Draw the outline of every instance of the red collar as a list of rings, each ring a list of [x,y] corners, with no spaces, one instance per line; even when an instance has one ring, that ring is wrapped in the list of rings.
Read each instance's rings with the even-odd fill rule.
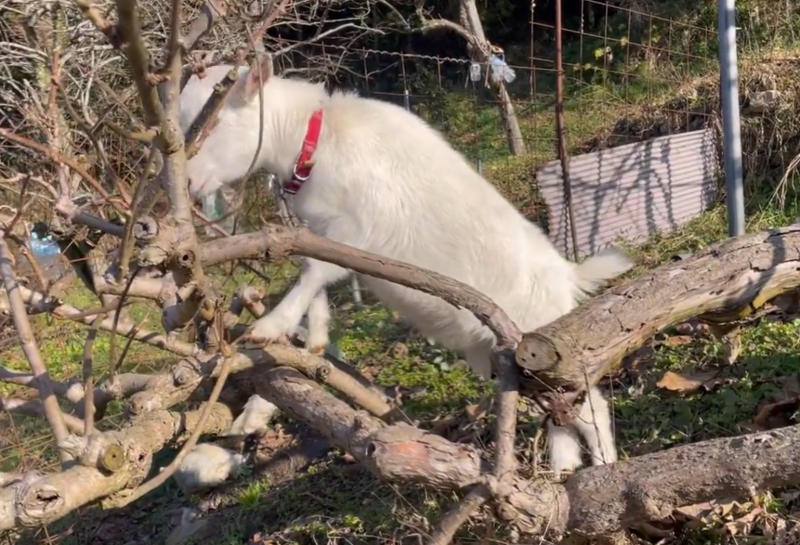
[[[312,159],[317,147],[321,131],[323,119],[323,113],[322,109],[316,109],[308,121],[306,133],[301,151],[293,168],[293,173],[291,178],[283,183],[283,190],[287,193],[294,195],[299,191],[303,184],[310,176],[314,163]]]

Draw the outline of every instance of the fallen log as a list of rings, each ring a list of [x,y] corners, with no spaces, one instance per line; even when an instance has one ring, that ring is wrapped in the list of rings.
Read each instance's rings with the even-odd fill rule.
[[[665,265],[621,284],[586,302],[573,312],[533,332],[526,333],[516,350],[516,361],[521,370],[521,393],[556,407],[568,406],[582,392],[620,364],[623,358],[638,348],[648,339],[664,328],[695,316],[712,323],[727,323],[747,317],[778,295],[800,287],[800,226],[794,226],[758,233],[724,241],[681,261]]]
[[[800,484],[800,426],[686,445],[600,467],[583,469],[562,484],[539,479],[533,482],[516,476],[505,485],[493,477],[494,463],[473,446],[453,443],[442,437],[402,423],[390,425],[364,411],[354,409],[293,368],[278,367],[267,370],[242,365],[249,378],[241,378],[290,415],[320,431],[337,446],[344,449],[380,479],[394,483],[414,483],[441,490],[465,490],[478,484],[493,488],[494,507],[503,519],[514,523],[522,534],[533,535],[549,532],[556,536],[568,531],[591,537],[607,536],[645,521],[659,521],[670,516],[675,508],[720,498],[744,497],[773,488]],[[125,464],[114,472],[81,465],[59,474],[39,476],[0,488],[0,530],[36,526],[56,520],[78,507],[107,496],[113,506],[114,493],[137,486],[150,469],[154,450],[188,432],[200,411],[184,415],[160,409],[141,416],[131,427],[110,434],[125,450]],[[207,431],[220,432],[229,425],[233,417],[224,405],[218,405]]]
[[[493,506],[507,519],[512,519],[522,533],[531,534],[574,532],[588,537],[608,536],[643,522],[657,522],[669,517],[676,508],[721,498],[749,498],[754,494],[777,487],[800,484],[800,425],[766,432],[684,445],[608,465],[581,470],[562,484],[539,480],[531,481],[516,477],[494,497],[504,498]],[[477,484],[497,485],[491,478],[493,464],[471,446],[453,443],[441,437],[405,424],[388,425],[363,411],[356,411],[293,369],[275,368],[261,375],[254,385],[257,392],[273,401],[284,411],[321,432],[336,445],[349,453],[380,479],[394,483],[417,483],[438,490],[463,490]]]

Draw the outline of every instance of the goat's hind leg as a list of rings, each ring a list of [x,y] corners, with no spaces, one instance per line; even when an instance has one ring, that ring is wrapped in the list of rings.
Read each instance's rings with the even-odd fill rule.
[[[592,465],[596,466],[617,462],[618,455],[612,428],[611,414],[608,402],[596,386],[589,389],[588,394],[581,407],[578,417],[572,424],[588,445],[592,460]]]
[[[554,473],[558,475],[565,471],[575,471],[583,465],[581,454],[583,450],[580,441],[581,436],[588,446],[592,460],[592,465],[596,466],[616,462],[618,457],[611,425],[611,415],[608,403],[596,386],[589,389],[587,397],[581,405],[575,421],[565,426],[558,426],[548,421],[548,450],[551,468]]]

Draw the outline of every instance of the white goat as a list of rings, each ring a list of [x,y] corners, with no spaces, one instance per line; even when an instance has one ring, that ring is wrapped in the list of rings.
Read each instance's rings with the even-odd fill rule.
[[[585,295],[632,266],[623,253],[612,249],[577,265],[563,258],[538,226],[528,221],[437,132],[418,116],[390,103],[343,92],[327,93],[323,85],[275,76],[269,55],[247,73],[241,73],[202,148],[187,164],[191,195],[201,197],[244,176],[257,152],[256,167],[275,173],[281,181],[293,180],[301,149],[313,130],[308,120],[322,112],[321,127],[309,176],[300,176],[300,187],[293,199],[293,211],[315,233],[341,243],[437,272],[465,283],[494,300],[523,331],[532,331],[571,311]],[[382,280],[361,275],[360,280],[383,302],[411,322],[421,333],[462,354],[472,370],[487,380],[491,375],[490,353],[496,337],[467,310],[459,309],[435,297]],[[307,311],[310,347],[327,346],[329,314],[325,287],[345,278],[349,271],[325,262],[306,258],[299,281],[270,313],[256,321],[251,334],[269,341],[292,333]],[[554,473],[576,469],[582,465],[579,435],[588,442],[594,466],[617,461],[608,405],[598,390],[592,388],[573,425],[548,427],[550,463]],[[203,81],[193,76],[181,95],[182,124],[186,129],[230,66],[210,67]],[[263,122],[263,145],[257,150],[259,127]],[[259,88],[263,82],[263,114],[260,110]]]

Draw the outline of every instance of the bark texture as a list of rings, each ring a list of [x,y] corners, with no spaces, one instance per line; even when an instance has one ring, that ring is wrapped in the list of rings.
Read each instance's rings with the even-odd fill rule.
[[[569,401],[620,364],[621,360],[658,332],[669,326],[695,316],[712,323],[725,323],[745,318],[780,294],[796,289],[800,284],[800,226],[794,225],[786,228],[744,236],[717,244],[685,260],[663,266],[620,285],[588,301],[571,313],[534,332],[526,333],[516,350],[516,361],[522,370],[521,393],[559,406],[559,389]]]

